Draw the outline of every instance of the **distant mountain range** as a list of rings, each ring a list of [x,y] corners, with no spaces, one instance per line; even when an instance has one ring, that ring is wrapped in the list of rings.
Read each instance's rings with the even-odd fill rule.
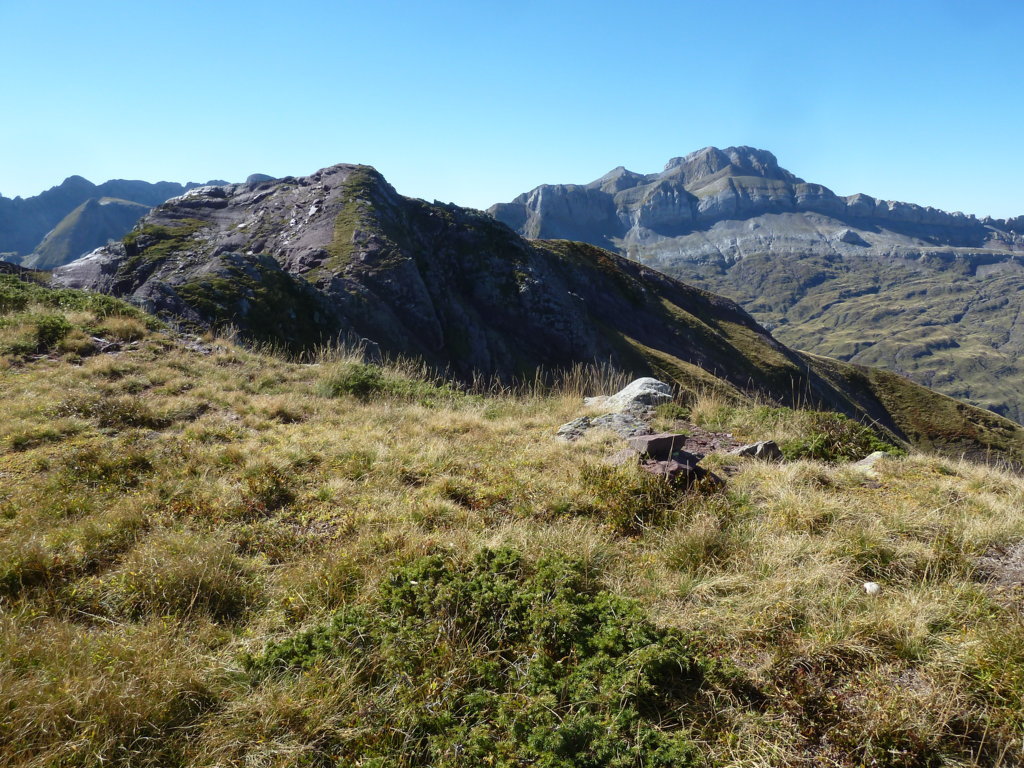
[[[956,454],[1024,458],[1024,430],[1006,419],[927,390],[891,373],[798,353],[777,342],[734,302],[684,284],[651,269],[588,244],[553,240],[528,241],[482,212],[402,197],[370,166],[337,165],[307,177],[198,188],[155,208],[124,238],[53,272],[58,285],[101,291],[130,300],[169,319],[204,327],[232,325],[248,337],[306,351],[341,337],[363,336],[390,353],[416,357],[465,381],[481,375],[505,381],[533,381],[539,371],[565,369],[577,364],[607,363],[638,374],[652,373],[688,388],[720,392],[725,399],[755,392],[783,404],[814,404],[867,420],[914,444]]]
[[[947,212],[907,203],[878,200],[862,193],[842,198],[820,184],[808,183],[781,167],[772,153],[748,147],[708,148],[669,161],[661,173],[638,174],[621,167],[586,185],[544,185],[488,211],[526,237],[574,239],[607,247],[677,278],[736,299],[785,344],[849,361],[881,366],[1021,421],[1024,413],[1024,217],[1001,220]]]
[[[0,259],[40,269],[50,269],[70,261],[113,239],[119,239],[152,207],[199,185],[195,183],[149,182],[130,180],[112,180],[97,185],[79,176],[71,176],[59,185],[33,197],[0,198]],[[222,184],[227,182],[213,181],[208,184]]]

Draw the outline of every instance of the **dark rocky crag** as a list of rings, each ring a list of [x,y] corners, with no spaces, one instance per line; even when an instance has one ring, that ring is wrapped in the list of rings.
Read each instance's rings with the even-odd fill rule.
[[[251,337],[302,350],[352,334],[373,340],[389,353],[417,356],[463,380],[480,373],[507,381],[532,378],[539,368],[558,369],[577,363],[608,362],[637,374],[652,373],[688,386],[721,390],[727,397],[755,391],[781,403],[813,403],[876,422],[900,438],[952,452],[984,455],[990,448],[1017,461],[1024,448],[1022,431],[1010,422],[881,372],[798,354],[776,341],[734,302],[691,287],[637,263],[584,243],[524,239],[483,212],[402,197],[373,168],[340,164],[308,176],[195,189],[153,210],[123,240],[55,271],[58,283],[123,296],[159,314],[203,326],[232,324]]]
[[[0,258],[45,269],[65,263],[114,239],[122,237],[146,210],[199,185],[192,182],[185,184],[164,181],[154,183],[132,180],[111,180],[97,185],[79,176],[71,176],[59,185],[32,197],[11,199],[0,196]],[[129,213],[132,204],[143,207]]]
[[[489,210],[493,215],[527,237],[568,237],[608,247],[677,278],[734,298],[787,344],[856,363],[881,366],[1021,421],[1024,417],[1024,289],[1024,217],[1000,221],[860,195],[840,197],[822,185],[809,183],[780,167],[772,153],[747,147],[721,149],[709,148],[670,161],[661,173],[642,175],[618,168],[588,185],[545,185]]]

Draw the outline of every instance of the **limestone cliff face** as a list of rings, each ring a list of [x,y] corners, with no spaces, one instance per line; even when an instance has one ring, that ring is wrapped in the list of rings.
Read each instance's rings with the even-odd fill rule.
[[[819,214],[822,226],[815,239],[819,247],[827,249],[838,231],[851,228],[875,234],[857,245],[888,251],[898,247],[939,246],[1024,251],[1024,231],[1017,220],[984,219],[901,202],[878,200],[862,193],[842,198],[820,184],[809,183],[780,167],[773,153],[748,147],[731,147],[724,150],[709,147],[684,157],[672,158],[661,173],[641,175],[620,167],[588,185],[546,185],[489,209],[494,216],[528,237],[567,237],[620,248],[627,253],[657,255],[661,250],[684,258],[696,248],[695,259],[707,255],[696,243],[707,240],[724,262],[735,261],[751,250],[759,250],[766,235],[782,249],[808,247],[805,233],[793,235],[786,219],[757,221],[760,233],[749,242],[736,226],[727,226],[728,234],[718,238],[715,226],[728,222],[745,222],[771,214]]]

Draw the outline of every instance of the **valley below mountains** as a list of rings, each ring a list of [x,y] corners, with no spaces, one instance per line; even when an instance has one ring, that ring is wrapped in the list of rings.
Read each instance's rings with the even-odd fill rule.
[[[601,245],[681,280],[737,300],[781,341],[796,348],[856,363],[879,366],[1019,421],[1024,419],[1024,370],[1020,361],[1024,335],[1020,319],[1024,301],[1024,220],[983,218],[898,202],[878,200],[862,193],[842,198],[820,184],[808,183],[781,167],[772,153],[747,147],[709,148],[670,161],[661,173],[641,175],[620,167],[587,185],[544,185],[488,210],[526,237],[574,239]]]

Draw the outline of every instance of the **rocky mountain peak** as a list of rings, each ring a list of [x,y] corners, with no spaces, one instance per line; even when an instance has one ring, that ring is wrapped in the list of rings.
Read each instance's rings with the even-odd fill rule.
[[[90,189],[96,186],[94,184],[85,178],[79,175],[73,175],[64,179],[64,181],[58,186],[61,188],[79,188]]]
[[[664,178],[670,177],[681,179],[684,185],[690,185],[728,169],[731,175],[742,176],[756,176],[793,182],[801,182],[799,178],[779,166],[777,159],[770,151],[745,146],[729,147],[723,150],[710,146],[681,157],[676,157],[669,160],[659,177]]]
[[[525,195],[490,209],[493,216],[527,237],[577,239],[612,249],[675,277],[736,299],[786,341],[799,348],[860,363],[877,364],[1024,421],[1024,385],[1020,384],[1024,291],[1024,216],[1004,221],[858,194],[839,196],[821,184],[805,182],[780,166],[772,152],[742,146],[722,149],[711,146],[669,161],[662,172],[646,175],[627,187],[624,172],[608,174],[616,183],[591,187],[550,186],[544,196]]]
[[[586,187],[599,189],[604,192],[613,194],[616,192],[633,187],[645,180],[645,176],[631,171],[620,165],[613,169],[603,176],[591,183]]]

